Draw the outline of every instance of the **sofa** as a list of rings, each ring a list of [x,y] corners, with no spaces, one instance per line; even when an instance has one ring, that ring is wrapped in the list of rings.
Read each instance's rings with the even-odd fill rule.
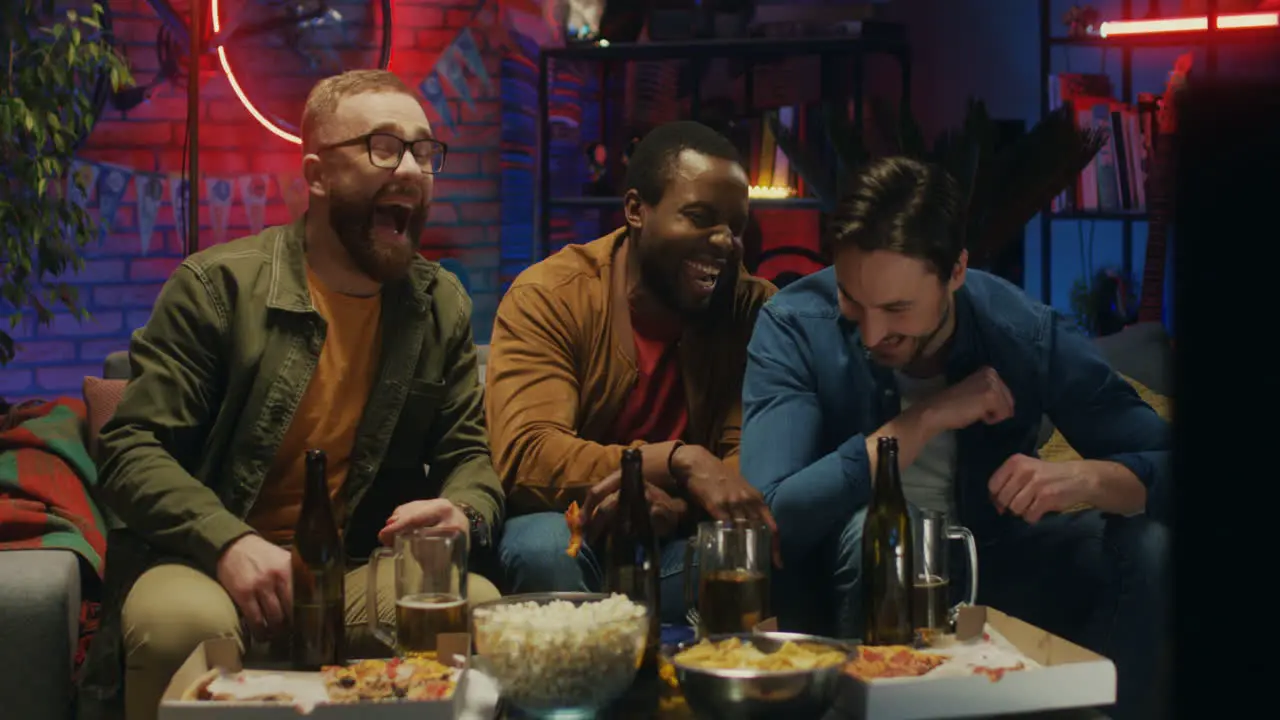
[[[72,675],[78,642],[82,593],[80,560],[73,552],[57,549],[0,551],[0,695],[5,707],[2,716],[30,720],[68,720],[74,717],[74,692]],[[127,353],[116,353],[105,361],[103,378],[128,378]]]

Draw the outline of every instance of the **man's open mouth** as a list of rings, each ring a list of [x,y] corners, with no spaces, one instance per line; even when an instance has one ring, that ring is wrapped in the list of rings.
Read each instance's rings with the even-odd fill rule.
[[[723,263],[714,261],[700,259],[696,260],[685,260],[685,265],[692,281],[698,289],[708,292],[714,288],[722,270]]]
[[[410,205],[398,203],[388,203],[375,206],[373,219],[375,228],[379,228],[391,231],[398,235],[402,235],[406,232],[413,210]]]

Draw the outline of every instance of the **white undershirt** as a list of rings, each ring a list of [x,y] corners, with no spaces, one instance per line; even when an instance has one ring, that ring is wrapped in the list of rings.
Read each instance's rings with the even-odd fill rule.
[[[954,431],[946,431],[934,436],[923,448],[912,465],[902,469],[904,492],[907,501],[925,509],[946,512],[953,522],[957,518],[954,492],[953,488],[956,462],[956,446]],[[901,396],[901,411],[905,412],[913,403],[921,401],[946,388],[946,376],[940,375],[928,378],[913,378],[895,370],[895,376]]]

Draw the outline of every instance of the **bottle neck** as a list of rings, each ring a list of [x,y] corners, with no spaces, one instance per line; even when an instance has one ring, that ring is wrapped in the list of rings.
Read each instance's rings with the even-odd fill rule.
[[[309,463],[306,469],[304,485],[303,506],[310,505],[320,501],[328,499],[328,486],[326,469],[323,464],[317,466]]]
[[[876,490],[888,492],[901,492],[901,476],[898,456],[897,452],[889,452],[881,455],[878,459],[876,477]]]
[[[619,504],[625,516],[630,522],[633,532],[638,532],[648,527],[648,510],[645,496],[643,476],[639,468],[624,469],[619,490]]]

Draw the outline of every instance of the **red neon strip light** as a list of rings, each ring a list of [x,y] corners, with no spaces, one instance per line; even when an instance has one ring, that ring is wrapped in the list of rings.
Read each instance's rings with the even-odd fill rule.
[[[1254,13],[1218,16],[1217,25],[1218,29],[1256,28],[1261,27],[1275,27],[1280,26],[1280,13],[1267,13]]]
[[[1209,18],[1205,16],[1148,20],[1127,20],[1103,22],[1098,30],[1102,37],[1154,34],[1176,32],[1205,31],[1209,30]],[[1217,16],[1217,29],[1233,29],[1271,27],[1280,26],[1280,13],[1253,13],[1222,15]]]
[[[217,52],[221,66],[228,79],[231,88],[247,111],[266,129],[282,139],[297,145],[301,145],[301,138],[279,127],[258,110],[241,87],[231,66],[224,46],[218,46]],[[220,32],[220,0],[211,0],[213,32]],[[392,9],[391,28],[395,28],[394,15],[395,1],[389,4]],[[388,54],[388,70],[391,65],[391,55]]]

